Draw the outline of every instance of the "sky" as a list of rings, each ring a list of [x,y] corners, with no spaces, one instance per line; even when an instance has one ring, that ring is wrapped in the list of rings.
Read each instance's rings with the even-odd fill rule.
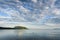
[[[5,27],[12,27],[17,25],[24,26],[31,28],[45,28],[43,27],[47,28],[46,27],[48,28],[49,25],[49,29],[51,26],[51,28],[55,27],[59,27],[60,25],[59,26],[60,22],[60,0],[0,0],[0,26]]]

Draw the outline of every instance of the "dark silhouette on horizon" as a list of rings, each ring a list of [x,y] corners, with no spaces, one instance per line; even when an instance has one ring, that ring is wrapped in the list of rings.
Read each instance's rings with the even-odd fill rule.
[[[0,29],[28,29],[26,27],[20,26],[15,26],[14,28],[8,27],[0,27]]]

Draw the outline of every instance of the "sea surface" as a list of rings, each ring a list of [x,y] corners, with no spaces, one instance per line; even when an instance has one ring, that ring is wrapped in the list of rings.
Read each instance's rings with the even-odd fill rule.
[[[32,29],[30,30],[0,30],[0,40],[60,40],[60,30],[51,30],[45,29],[47,30],[41,29]]]

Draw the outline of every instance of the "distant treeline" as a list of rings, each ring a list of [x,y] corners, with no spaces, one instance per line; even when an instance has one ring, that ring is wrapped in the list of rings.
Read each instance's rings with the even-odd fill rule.
[[[0,29],[28,29],[26,27],[20,26],[15,26],[14,28],[8,27],[0,27]]]

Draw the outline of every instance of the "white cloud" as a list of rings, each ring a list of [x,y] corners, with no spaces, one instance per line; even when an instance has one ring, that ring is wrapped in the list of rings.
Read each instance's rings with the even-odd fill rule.
[[[24,13],[27,13],[31,11],[27,9],[22,6],[20,6],[20,10]]]
[[[36,3],[37,3],[37,0],[31,0]]]
[[[53,12],[55,15],[60,15],[60,9],[54,9]]]
[[[1,18],[10,18],[12,17],[1,16],[0,17]]]

